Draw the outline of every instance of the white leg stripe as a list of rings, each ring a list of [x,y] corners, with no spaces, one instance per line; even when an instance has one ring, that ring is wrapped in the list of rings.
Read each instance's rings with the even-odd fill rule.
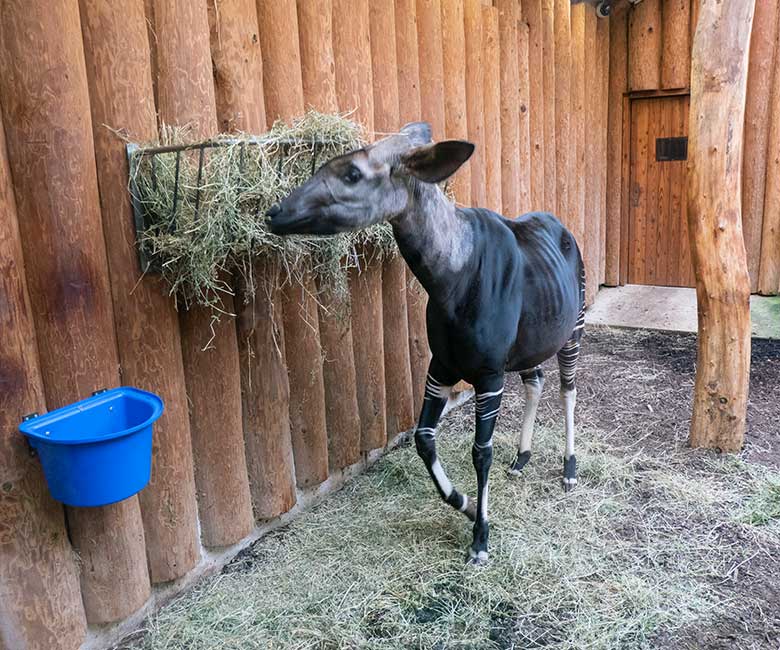
[[[489,487],[487,482],[484,487],[483,492],[481,508],[481,516],[483,520],[487,520],[488,506],[488,499]]]
[[[459,508],[460,512],[466,512],[467,508],[468,508],[469,500],[468,496],[465,494],[462,495],[463,501],[462,506]]]
[[[432,471],[439,486],[446,497],[449,497],[452,492],[453,487],[450,481],[446,475],[440,463],[437,458],[432,465]]]

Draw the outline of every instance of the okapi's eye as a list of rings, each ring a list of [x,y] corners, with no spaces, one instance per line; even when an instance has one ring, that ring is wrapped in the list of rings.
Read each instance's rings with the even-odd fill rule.
[[[354,184],[361,180],[362,176],[361,171],[354,165],[350,165],[343,178],[344,182],[348,184]]]

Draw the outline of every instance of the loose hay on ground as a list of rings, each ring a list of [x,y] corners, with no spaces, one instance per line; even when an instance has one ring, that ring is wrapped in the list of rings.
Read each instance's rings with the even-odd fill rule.
[[[490,495],[491,525],[491,563],[478,571],[463,565],[471,525],[438,501],[422,464],[411,447],[396,450],[319,507],[252,546],[216,577],[208,580],[149,619],[146,632],[132,647],[160,650],[230,648],[599,648],[627,649],[657,647],[653,639],[759,606],[744,596],[730,598],[727,585],[738,577],[746,556],[780,551],[777,486],[780,478],[769,469],[729,457],[719,458],[679,449],[660,456],[605,444],[601,430],[586,428],[579,437],[580,484],[575,492],[563,495],[559,483],[563,434],[559,427],[543,426],[535,433],[534,456],[522,480],[509,480],[502,470],[509,464],[517,434],[517,418],[499,420]],[[439,438],[441,456],[455,484],[475,493],[470,455],[472,407],[450,414]],[[518,409],[522,399],[510,392],[505,403],[509,409]]]

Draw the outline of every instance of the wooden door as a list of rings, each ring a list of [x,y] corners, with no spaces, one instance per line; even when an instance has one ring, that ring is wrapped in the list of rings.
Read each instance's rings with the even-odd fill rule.
[[[629,210],[629,228],[628,283],[637,284],[671,286],[695,286],[689,245],[687,221],[686,172],[689,96],[677,96],[634,99],[631,106]]]

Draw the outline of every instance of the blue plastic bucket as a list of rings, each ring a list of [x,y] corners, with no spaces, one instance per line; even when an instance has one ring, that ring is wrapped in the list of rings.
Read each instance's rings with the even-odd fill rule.
[[[150,480],[152,451],[152,425],[163,413],[163,402],[157,395],[131,387],[120,387],[102,392],[84,400],[26,420],[19,427],[39,456],[50,492],[56,500],[72,506],[99,506],[114,503],[130,497],[145,487]]]

